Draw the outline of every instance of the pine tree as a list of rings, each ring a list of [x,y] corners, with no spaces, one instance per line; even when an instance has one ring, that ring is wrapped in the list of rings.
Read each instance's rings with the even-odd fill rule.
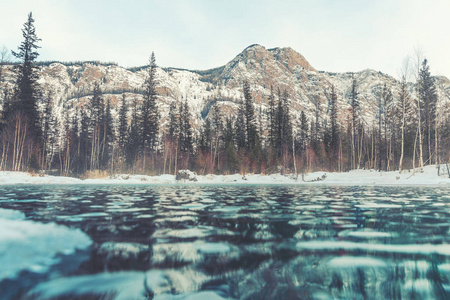
[[[102,158],[104,146],[104,116],[105,110],[103,97],[102,92],[98,83],[96,83],[93,92],[93,96],[91,100],[89,109],[90,111],[90,145],[91,149],[90,156],[90,170],[98,170],[102,165]]]
[[[307,162],[307,152],[309,140],[309,126],[308,124],[309,122],[304,111],[301,111],[300,120],[299,136],[299,147],[300,149],[299,154],[301,158],[303,169],[302,173],[306,172]]]
[[[74,149],[73,144],[73,131],[71,131],[69,113],[67,109],[64,115],[64,130],[63,149],[62,156],[60,155],[60,171],[64,176],[68,176],[71,173],[74,159],[72,150]]]
[[[42,139],[41,142],[42,147],[41,160],[40,165],[46,170],[49,166],[49,160],[52,153],[52,139],[53,121],[52,93],[49,93],[44,99],[44,107],[40,118],[41,122]]]
[[[335,165],[337,161],[339,148],[339,132],[338,123],[337,116],[338,118],[337,96],[334,85],[331,86],[330,117],[331,128],[330,137],[330,151],[331,165]]]
[[[209,118],[207,118],[204,123],[201,132],[200,136],[199,147],[201,151],[207,153],[205,152],[210,151],[212,134],[212,127],[211,122]]]
[[[109,101],[107,101],[104,112],[103,128],[102,137],[103,137],[101,157],[101,165],[102,169],[106,168],[112,156],[112,151],[114,138],[113,121],[111,113],[111,106]]]
[[[244,100],[244,106],[245,110],[244,111],[245,123],[246,145],[246,149],[249,151],[258,147],[257,143],[258,139],[258,135],[256,126],[254,109],[252,101],[252,97],[250,89],[250,85],[248,81],[245,80],[243,84]]]
[[[169,109],[169,117],[168,132],[169,138],[171,141],[175,141],[178,135],[179,131],[179,123],[178,119],[179,117],[177,114],[177,106],[175,101],[174,101],[170,104]]]
[[[284,149],[284,151],[291,151],[292,131],[292,127],[290,113],[288,100],[289,96],[286,90],[284,90],[282,98],[282,131],[282,142],[281,144]]]
[[[69,131],[68,135],[70,140],[71,140],[70,145],[69,153],[72,158],[72,166],[70,170],[71,173],[77,174],[81,174],[79,169],[82,164],[82,160],[79,154],[79,146],[80,142],[78,118],[78,110],[76,110],[71,119],[70,126],[66,126],[66,127]]]
[[[359,165],[357,160],[359,157],[358,148],[359,138],[358,134],[359,128],[359,106],[357,86],[357,80],[352,73],[352,82],[350,95],[351,115],[351,139],[350,143],[351,147],[351,168],[356,169]]]
[[[237,148],[239,152],[246,150],[247,145],[245,121],[245,103],[242,99],[239,104],[238,113],[238,115],[235,121],[235,125],[234,127],[235,131],[235,135]]]
[[[88,168],[90,160],[91,150],[90,143],[91,143],[90,139],[90,135],[91,121],[89,117],[85,111],[81,109],[80,116],[80,128],[78,144],[77,154],[79,161],[76,165],[78,174],[82,174],[86,172]]]
[[[378,143],[377,141],[378,147],[378,170],[381,171],[382,169],[382,163],[384,158],[383,151],[384,148],[382,144],[383,116],[385,113],[384,98],[385,100],[387,89],[386,84],[384,84],[382,91],[378,98]],[[386,133],[385,131],[385,135],[386,137]]]
[[[12,51],[12,55],[19,59],[20,63],[15,66],[16,75],[14,88],[11,94],[7,88],[3,92],[3,104],[0,128],[2,132],[2,141],[3,145],[2,160],[2,165],[9,168],[14,171],[18,171],[27,168],[36,170],[43,167],[38,164],[42,162],[42,136],[37,103],[41,96],[40,88],[38,83],[39,75],[36,70],[35,61],[38,56],[37,48],[37,44],[40,40],[35,34],[34,20],[30,12],[27,22],[24,25],[22,32],[24,40],[18,48],[18,52]]]
[[[408,88],[406,78],[406,74],[403,74],[401,79],[400,86],[400,90],[398,96],[398,105],[396,105],[396,112],[398,115],[398,124],[400,140],[400,154],[398,166],[400,173],[404,168],[404,164],[405,158],[412,157],[416,154],[414,154],[413,144],[415,139],[416,131],[413,126],[417,122],[413,105],[413,100],[408,92]]]
[[[192,129],[190,123],[191,116],[188,104],[187,97],[184,102],[185,103],[180,105],[183,107],[182,110],[180,114],[182,132],[181,147],[181,151],[185,153],[186,154],[192,154],[193,148]]]
[[[129,167],[134,166],[139,154],[139,147],[142,142],[140,134],[139,121],[139,116],[138,109],[137,100],[138,99],[134,98],[132,104],[131,122],[129,128],[127,136],[125,143],[125,154],[126,162]]]
[[[157,98],[156,83],[156,67],[157,69],[154,52],[152,52],[150,59],[147,78],[144,84],[144,97],[142,105],[141,116],[141,125],[140,125],[142,132],[142,147],[144,158],[144,169],[145,165],[146,154],[154,151],[157,143],[157,137],[159,129],[159,115],[158,108],[156,102]]]
[[[275,125],[276,131],[276,141],[278,158],[282,156],[283,146],[283,123],[284,119],[283,116],[284,116],[282,100],[281,93],[281,91],[278,87],[278,100],[276,112],[276,127]]]
[[[121,107],[120,105],[119,116],[119,128],[118,126],[119,147],[122,153],[124,151],[125,139],[126,141],[128,126],[128,106],[126,101],[126,97],[125,92],[122,96]]]
[[[39,54],[38,55],[37,49],[41,48],[36,44],[41,40],[36,35],[33,16],[30,11],[26,24],[25,22],[22,31],[22,33],[24,40],[18,48],[18,52],[12,51],[13,56],[19,59],[21,62],[17,67],[17,77],[13,103],[9,107],[9,111],[5,112],[7,118],[14,117],[18,114],[22,114],[22,122],[28,124],[28,136],[32,138],[34,143],[38,143],[41,133],[39,123],[39,117],[37,107],[37,102],[41,95],[38,83],[39,76],[36,70],[35,61]]]
[[[91,99],[89,108],[91,125],[93,127],[98,126],[103,123],[104,111],[104,105],[103,94],[101,89],[99,83],[95,83],[93,91],[93,95]]]
[[[277,124],[276,120],[277,120],[276,116],[275,99],[273,88],[272,86],[271,88],[271,92],[269,98],[269,103],[268,101],[269,106],[268,121],[267,119],[269,126],[269,144],[274,150],[276,147],[276,140]]]
[[[435,136],[436,116],[437,94],[435,84],[433,79],[430,74],[429,67],[427,59],[423,59],[422,66],[419,73],[419,80],[420,82],[419,87],[420,105],[421,115],[423,119],[423,130],[422,128],[424,143],[424,159],[426,163],[432,163],[432,159],[434,142]]]
[[[393,150],[392,143],[393,142],[392,138],[394,131],[394,127],[396,123],[394,111],[392,108],[392,101],[393,99],[391,90],[385,84],[383,88],[382,95],[382,110],[384,121],[384,130],[385,159],[384,170],[387,171],[390,169],[390,164]],[[381,155],[380,160],[381,162]],[[381,137],[381,131],[380,134]],[[381,140],[380,143],[381,146]]]
[[[238,159],[237,152],[235,144],[235,132],[233,126],[233,122],[231,118],[225,118],[225,124],[222,137],[223,141],[223,146],[224,148],[226,161],[225,162],[225,169],[231,172],[236,172],[238,165]]]
[[[303,154],[306,150],[309,139],[308,131],[309,133],[309,128],[308,124],[309,122],[304,111],[301,111],[300,122],[300,149]]]

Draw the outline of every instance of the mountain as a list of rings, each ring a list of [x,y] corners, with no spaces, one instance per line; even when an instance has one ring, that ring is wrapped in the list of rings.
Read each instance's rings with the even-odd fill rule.
[[[301,110],[312,120],[317,105],[322,123],[328,120],[330,91],[331,84],[335,86],[338,96],[340,123],[345,124],[350,108],[349,101],[352,73],[333,73],[316,70],[303,56],[290,48],[281,48],[267,49],[260,45],[250,45],[224,66],[206,71],[194,71],[171,68],[158,68],[157,72],[159,101],[159,107],[162,114],[162,125],[166,122],[168,108],[171,102],[187,99],[193,115],[193,127],[198,129],[212,107],[217,106],[224,116],[236,114],[238,103],[242,97],[242,83],[245,78],[251,85],[256,113],[264,112],[267,108],[271,88],[288,91],[294,122],[298,122]],[[116,111],[123,92],[129,101],[134,97],[142,100],[142,86],[147,74],[147,67],[128,69],[112,64],[104,64],[93,62],[66,64],[55,62],[41,65],[39,68],[41,85],[45,96],[50,94],[54,101],[55,113],[61,117],[68,109],[70,115],[76,106],[82,109],[92,94],[94,83],[99,82],[105,98],[111,102]],[[398,93],[399,83],[395,78],[383,73],[368,69],[353,74],[358,83],[359,100],[364,122],[368,127],[375,122],[378,98],[385,83],[391,89],[395,98]],[[449,108],[450,82],[446,77],[437,77],[440,95],[440,108]],[[12,84],[14,80],[12,66],[7,66],[3,71],[1,86],[5,87]],[[413,96],[415,87],[411,82],[409,87]]]

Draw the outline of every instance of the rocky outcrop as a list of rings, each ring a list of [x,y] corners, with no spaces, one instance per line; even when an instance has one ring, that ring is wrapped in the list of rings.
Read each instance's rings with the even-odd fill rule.
[[[188,170],[179,170],[176,175],[176,180],[179,181],[184,181],[182,182],[189,181],[194,182],[198,181],[196,172],[195,172]]]
[[[197,131],[213,107],[217,107],[224,117],[236,115],[238,103],[242,98],[242,80],[249,80],[257,114],[267,111],[271,88],[288,91],[293,122],[298,124],[301,110],[305,112],[310,121],[315,117],[314,111],[319,108],[320,122],[327,122],[329,112],[330,86],[334,85],[338,94],[339,114],[340,123],[345,127],[350,106],[349,101],[352,73],[333,73],[318,71],[299,53],[290,48],[281,48],[267,49],[260,45],[253,45],[248,47],[223,67],[204,71],[157,68],[159,110],[162,115],[160,128],[164,128],[167,118],[169,105],[174,101],[181,101],[187,99],[191,109],[193,129]],[[146,67],[130,69],[123,68],[114,64],[105,64],[90,62],[71,64],[53,63],[40,66],[40,82],[44,95],[53,99],[55,113],[62,121],[65,113],[69,109],[69,117],[76,109],[83,109],[91,96],[94,85],[99,83],[106,99],[111,102],[113,109],[117,109],[124,93],[129,101],[136,98],[138,102],[142,100],[143,84],[147,75]],[[398,81],[386,74],[372,70],[365,70],[352,74],[357,80],[361,113],[366,124],[372,124],[376,118],[378,98],[384,83],[392,89],[394,97],[398,94]],[[450,81],[444,77],[437,77],[440,94],[438,107],[450,114]],[[11,86],[14,81],[12,66],[5,66],[3,72],[1,87]],[[410,84],[411,95],[415,96],[414,85]],[[117,110],[112,115],[117,118]]]

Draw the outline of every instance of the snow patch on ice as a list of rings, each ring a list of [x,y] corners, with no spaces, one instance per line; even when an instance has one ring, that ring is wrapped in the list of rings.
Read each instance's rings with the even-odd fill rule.
[[[0,209],[0,281],[6,278],[15,278],[20,271],[26,270],[34,272],[45,272],[52,265],[59,261],[54,256],[59,253],[66,254],[71,254],[77,249],[87,248],[92,243],[89,237],[78,229],[70,229],[64,226],[53,223],[46,224],[25,220],[25,215],[17,211],[4,209]]]

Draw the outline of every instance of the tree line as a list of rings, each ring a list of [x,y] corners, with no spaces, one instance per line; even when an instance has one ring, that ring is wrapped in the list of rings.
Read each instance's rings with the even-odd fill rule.
[[[171,102],[164,126],[160,126],[162,118],[158,106],[156,62],[154,53],[150,57],[146,80],[142,88],[142,100],[123,92],[117,118],[113,118],[111,104],[103,95],[100,85],[96,84],[87,104],[76,109],[71,116],[67,110],[62,118],[55,117],[52,92],[43,93],[38,84],[37,59],[40,39],[36,36],[33,18],[31,12],[22,30],[24,40],[13,54],[20,62],[14,65],[16,77],[13,89],[4,88],[1,92],[3,103],[0,119],[1,151],[0,170],[57,170],[60,175],[85,176],[98,171],[113,174],[123,172],[148,174],[175,173],[181,169],[191,169],[201,174],[214,173],[290,173],[296,175],[315,170],[342,171],[365,168],[387,171],[421,168],[428,164],[440,164],[449,160],[449,119],[437,106],[438,93],[426,59],[420,60],[416,74],[416,84],[413,90],[408,84],[406,66],[402,76],[398,92],[394,93],[387,84],[377,87],[376,119],[368,125],[361,111],[357,79],[352,75],[348,110],[339,106],[336,88],[331,84],[324,99],[312,94],[311,101],[315,107],[313,116],[301,111],[298,121],[294,122],[291,108],[294,95],[273,86],[268,97],[267,109],[257,111],[249,81],[242,81],[242,96],[235,113],[224,116],[217,102],[209,109],[200,128],[194,131],[188,98]],[[322,111],[321,104],[327,99],[327,112]]]

